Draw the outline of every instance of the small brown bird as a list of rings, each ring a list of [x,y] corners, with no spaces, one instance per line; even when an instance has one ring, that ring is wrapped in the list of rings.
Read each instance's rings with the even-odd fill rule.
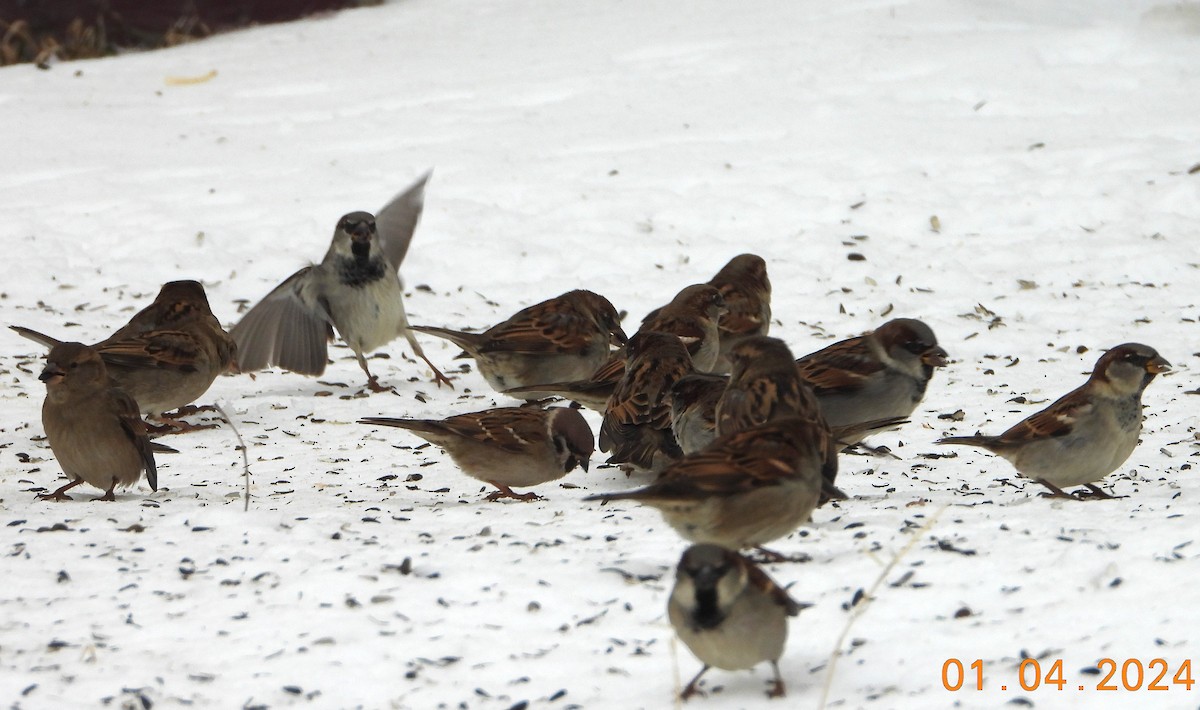
[[[871,333],[841,341],[797,360],[801,375],[812,387],[827,422],[832,426],[850,426],[878,419],[910,416],[922,399],[935,368],[947,365],[948,354],[938,344],[932,330],[921,321],[902,318],[888,321]],[[863,438],[864,433],[845,444],[855,444]]]
[[[610,345],[623,345],[627,338],[620,325],[620,317],[616,309],[605,297],[587,290],[575,290],[521,310],[508,319],[478,334],[427,326],[410,326],[414,330],[450,340],[465,351],[460,357],[468,356],[476,360],[480,372],[493,388],[501,392],[549,381],[560,382],[585,379],[611,358]],[[526,399],[541,399],[549,393],[525,391],[517,396]]]
[[[628,360],[626,370],[608,402],[599,435],[599,449],[612,453],[606,463],[627,465],[627,474],[634,470],[657,471],[669,460],[677,459],[683,455],[672,433],[669,394],[671,388],[678,379],[692,372],[692,361],[682,342],[674,335],[649,331],[638,331],[626,346]]]
[[[717,434],[732,433],[779,418],[795,416],[825,424],[820,407],[811,389],[801,377],[790,349],[779,339],[767,336],[747,336],[731,349],[729,353],[732,369],[728,384],[716,407]]]
[[[69,482],[51,493],[39,495],[39,499],[70,500],[67,491],[85,482],[106,492],[99,500],[115,501],[115,487],[136,485],[144,469],[150,488],[157,491],[157,471],[150,441],[134,400],[122,390],[112,386],[101,355],[93,348],[74,341],[53,346],[39,379],[46,384],[47,393],[42,410],[42,422],[50,447]]]
[[[708,283],[717,288],[723,297],[727,312],[720,317],[718,325],[719,331],[720,354],[714,372],[729,372],[731,365],[728,355],[731,348],[746,337],[768,335],[771,318],[771,286],[765,260],[758,255],[746,253],[733,257]]]
[[[716,439],[716,406],[724,392],[729,380],[727,376],[703,373],[694,373],[685,376],[676,381],[670,390],[671,419],[672,431],[682,451],[687,454],[701,450]]]
[[[403,428],[444,449],[467,475],[495,486],[498,490],[486,496],[488,501],[509,498],[525,501],[541,499],[536,493],[516,494],[510,488],[533,486],[559,479],[578,466],[586,472],[595,446],[592,430],[578,410],[567,408],[508,407],[459,415],[440,420],[422,420],[375,417],[360,419],[360,423]]]
[[[720,351],[719,319],[726,313],[727,308],[719,290],[708,284],[696,284],[684,288],[667,304],[653,311],[644,318],[638,332],[656,332],[667,333],[677,336],[688,350],[694,367],[699,372],[709,372],[715,367]]]
[[[1047,487],[1055,496],[1069,497],[1062,488],[1084,485],[1098,498],[1112,498],[1095,484],[1127,460],[1138,443],[1143,421],[1141,395],[1156,375],[1170,370],[1170,364],[1152,348],[1138,343],[1127,343],[1113,348],[1100,357],[1087,381],[1043,410],[1023,420],[998,436],[958,436],[939,439],[938,444],[963,444],[981,447],[1006,459],[1022,474]]]
[[[427,174],[374,215],[362,211],[345,214],[337,224],[330,247],[320,263],[303,268],[284,281],[247,312],[230,332],[238,346],[237,363],[242,372],[257,371],[273,365],[304,375],[321,375],[326,369],[328,343],[336,330],[354,353],[372,391],[388,391],[369,370],[365,355],[404,335],[414,353],[430,367],[438,384],[453,385],[425,355],[408,325],[398,270],[423,210]]]
[[[588,496],[585,500],[633,500],[659,509],[667,523],[689,542],[714,543],[734,550],[764,545],[787,535],[808,520],[824,494],[832,498],[846,497],[822,476],[828,460],[836,466],[828,430],[813,421],[800,418],[785,418],[719,437],[712,444],[667,466],[653,483],[637,490]]]
[[[138,313],[127,324],[107,338],[93,346],[103,360],[113,384],[134,398],[142,413],[161,418],[182,429],[203,428],[162,415],[195,402],[207,391],[217,376],[229,370],[234,360],[236,344],[212,313],[203,287],[198,281],[184,280],[164,284],[154,302]],[[26,328],[11,326],[18,334],[52,348],[62,343],[56,339]]]
[[[683,690],[679,699],[686,700],[696,693],[698,680],[712,667],[728,670],[745,670],[765,661],[771,664],[775,676],[768,698],[785,697],[786,689],[778,665],[786,644],[788,619],[811,605],[796,602],[759,567],[738,553],[716,545],[700,544],[689,547],[683,554],[677,567],[675,583],[668,602],[668,616],[680,639],[704,665]]]
[[[717,332],[717,322],[724,309],[720,293],[711,286],[700,284],[686,287],[668,304],[653,311],[644,318],[638,332],[661,332],[677,336],[691,356],[693,367],[700,370],[714,363],[719,352],[719,336]],[[508,389],[504,393],[522,397],[533,395],[540,397],[555,395],[571,400],[596,411],[604,412],[612,395],[626,372],[627,351],[623,349],[618,351],[588,376],[576,380],[551,382]]]

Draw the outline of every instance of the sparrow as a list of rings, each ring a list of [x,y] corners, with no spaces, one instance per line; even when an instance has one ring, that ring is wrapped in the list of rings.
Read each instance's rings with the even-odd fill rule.
[[[686,347],[696,370],[700,372],[712,372],[720,352],[719,319],[728,311],[719,289],[707,284],[696,284],[684,288],[667,304],[651,312],[643,320],[638,332],[660,332],[676,335]]]
[[[695,543],[712,543],[735,550],[760,546],[787,535],[808,520],[824,494],[832,498],[846,498],[823,474],[827,461],[833,460],[829,431],[810,419],[787,417],[719,437],[707,447],[667,465],[651,485],[625,492],[596,494],[583,499],[587,501],[633,500],[657,508],[667,523],[685,539]]]
[[[728,376],[703,373],[692,373],[677,380],[670,390],[671,422],[673,434],[682,451],[687,454],[701,450],[716,438],[716,405],[724,392],[729,380]]]
[[[827,429],[820,407],[810,387],[801,377],[792,353],[784,342],[776,338],[761,335],[745,337],[730,350],[731,372],[729,382],[716,407],[717,430],[720,435],[738,431],[779,418],[796,416],[814,421]]]
[[[1143,420],[1141,394],[1156,375],[1170,370],[1171,365],[1152,348],[1138,343],[1126,343],[1113,348],[1100,357],[1087,381],[1043,410],[1023,420],[998,436],[957,436],[938,439],[937,444],[961,444],[981,447],[1006,459],[1023,475],[1049,488],[1054,496],[1069,497],[1062,489],[1083,484],[1100,499],[1113,497],[1094,484],[1116,469],[1128,459],[1138,442]]]
[[[644,318],[638,332],[661,332],[677,336],[687,349],[696,369],[705,370],[714,364],[719,350],[717,321],[724,309],[723,301],[717,289],[707,285],[699,284],[685,288],[668,304],[653,311]],[[594,372],[582,379],[570,381],[544,381],[540,384],[507,389],[504,393],[516,396],[536,395],[540,397],[555,395],[571,400],[596,411],[604,412],[613,393],[625,373],[628,354],[622,347]]]
[[[931,329],[919,320],[902,318],[888,321],[871,333],[838,342],[797,360],[801,375],[812,388],[826,420],[832,426],[850,426],[868,421],[894,417],[906,418],[912,414],[923,397],[934,370],[947,364],[949,354],[939,345]],[[861,435],[846,441],[846,446],[858,443],[866,434]]]
[[[252,372],[274,365],[304,375],[321,375],[326,367],[328,342],[336,330],[354,353],[372,391],[388,391],[369,370],[365,355],[404,335],[414,353],[430,367],[438,384],[452,385],[424,353],[408,325],[398,268],[407,250],[422,211],[428,173],[381,210],[377,217],[362,211],[347,213],[337,223],[330,248],[321,262],[301,269],[275,288],[245,314],[230,332],[238,346],[237,365],[242,372]]]
[[[727,310],[719,319],[719,357],[713,371],[724,373],[729,372],[731,365],[728,354],[731,348],[746,337],[768,334],[771,320],[771,286],[765,260],[757,255],[748,253],[739,255],[730,260],[708,283],[718,289],[722,296]]]
[[[775,676],[768,697],[784,697],[786,693],[778,665],[786,644],[788,619],[812,605],[796,602],[758,566],[737,552],[713,544],[698,544],[690,547],[683,553],[676,570],[675,583],[668,601],[668,617],[679,638],[704,665],[683,690],[679,699],[686,700],[699,691],[696,686],[701,677],[712,667],[728,670],[745,670],[765,661],[771,664]]]
[[[606,462],[610,464],[625,464],[627,474],[635,470],[656,471],[668,460],[677,459],[683,455],[671,430],[670,404],[667,399],[671,388],[678,379],[692,372],[692,360],[682,341],[674,335],[649,331],[638,331],[626,345],[628,359],[624,374],[616,386],[604,414],[599,436],[599,449],[612,453]]]
[[[532,492],[517,494],[510,488],[532,486],[559,479],[578,466],[586,472],[594,449],[593,432],[577,409],[558,407],[539,409],[526,406],[499,408],[454,416],[441,420],[427,420],[372,417],[360,419],[359,423],[403,428],[444,449],[466,475],[490,484],[498,489],[485,498],[490,501],[508,498],[525,501],[537,500],[541,497]]]
[[[92,347],[99,353],[112,384],[133,397],[142,413],[164,419],[182,429],[206,428],[177,420],[164,414],[193,403],[205,393],[219,374],[229,371],[234,361],[236,344],[212,313],[203,287],[198,281],[182,280],[164,284],[154,302],[133,316],[126,325]],[[62,343],[57,339],[27,328],[10,326],[17,334],[52,348]]]
[[[38,495],[39,500],[70,500],[67,491],[85,482],[106,492],[99,500],[115,501],[115,487],[136,485],[144,469],[150,489],[157,490],[157,472],[152,447],[137,404],[129,394],[112,385],[101,355],[96,349],[77,342],[63,342],[52,347],[39,379],[46,384],[46,396],[42,409],[42,422],[51,449],[70,482],[51,493]]]
[[[464,355],[475,359],[480,372],[492,387],[500,392],[548,381],[568,381],[585,379],[610,359],[610,345],[623,346],[627,338],[621,327],[619,314],[609,300],[598,294],[585,290],[575,290],[523,309],[508,319],[478,334],[427,326],[409,326],[414,330],[449,340],[465,350]],[[518,396],[524,399],[541,399],[548,393],[522,392]]]

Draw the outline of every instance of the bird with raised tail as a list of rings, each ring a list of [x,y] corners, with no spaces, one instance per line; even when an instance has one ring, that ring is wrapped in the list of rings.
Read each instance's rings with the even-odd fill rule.
[[[1115,470],[1129,458],[1138,443],[1143,419],[1141,398],[1144,390],[1157,375],[1170,370],[1170,364],[1151,347],[1136,343],[1127,343],[1113,348],[1100,357],[1087,381],[1043,410],[1023,420],[998,436],[979,435],[946,437],[938,440],[938,444],[960,444],[981,447],[1006,459],[1023,475],[1045,486],[1057,497],[1071,497],[1062,489],[1083,484],[1098,498],[1113,497],[1094,484]]]

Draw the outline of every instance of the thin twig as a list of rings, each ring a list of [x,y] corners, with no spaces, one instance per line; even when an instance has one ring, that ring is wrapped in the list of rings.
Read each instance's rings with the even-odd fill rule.
[[[244,511],[248,511],[250,499],[250,472],[248,459],[247,448],[239,431],[223,408],[218,403],[214,405],[216,410],[233,431],[238,441],[238,447],[242,453],[243,461],[244,483]]]
[[[938,518],[949,505],[944,505],[934,513],[920,529],[914,532],[908,543],[896,553],[892,559],[881,571],[861,600],[851,611],[832,651],[820,700],[817,706],[818,710],[825,710],[836,669],[837,661],[841,654],[841,650],[854,622],[864,614],[874,599],[877,591],[899,561],[907,555],[927,531],[931,529]]]

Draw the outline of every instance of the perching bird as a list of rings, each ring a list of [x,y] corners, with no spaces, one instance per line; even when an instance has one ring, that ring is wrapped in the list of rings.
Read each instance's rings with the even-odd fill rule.
[[[412,330],[444,338],[463,348],[465,355],[475,359],[480,372],[492,387],[500,392],[545,382],[571,381],[586,378],[611,358],[611,345],[622,346],[627,338],[620,325],[620,316],[610,301],[601,295],[585,290],[574,290],[518,311],[511,317],[478,334],[427,326],[411,326]],[[525,399],[540,399],[548,394],[543,392],[524,392],[516,395]]]
[[[684,288],[666,305],[654,310],[644,318],[638,333],[659,332],[676,336],[688,351],[694,369],[704,371],[715,363],[719,350],[718,320],[725,309],[720,293],[713,287],[703,283]],[[629,354],[626,348],[616,352],[611,358],[586,377],[567,381],[544,379],[541,383],[508,389],[503,392],[519,397],[557,395],[602,413],[607,409],[610,398],[625,374]]]
[[[1152,348],[1138,343],[1127,343],[1113,348],[1100,357],[1087,381],[1043,410],[1025,419],[998,436],[959,436],[942,438],[936,443],[978,446],[1005,458],[1022,474],[1049,488],[1055,496],[1069,497],[1062,489],[1083,484],[1101,499],[1113,497],[1094,484],[1116,469],[1127,460],[1138,443],[1143,421],[1141,395],[1155,376],[1170,369],[1170,364]]]
[[[335,328],[354,353],[372,391],[387,391],[368,368],[365,355],[404,335],[416,355],[432,369],[439,385],[451,383],[426,356],[408,326],[398,270],[422,211],[428,173],[374,216],[366,212],[352,212],[339,219],[329,250],[320,263],[303,268],[284,281],[247,312],[230,332],[238,346],[237,366],[244,372],[260,370],[272,365],[305,375],[321,375],[326,368],[327,346]]]
[[[125,326],[93,346],[103,360],[112,383],[134,398],[141,412],[156,417],[193,403],[207,391],[217,376],[229,370],[234,360],[236,344],[212,313],[203,287],[198,281],[182,280],[164,284],[154,302],[135,315]],[[11,326],[18,334],[52,348],[61,344],[59,340],[26,328]],[[164,416],[172,424],[181,428],[202,428]]]
[[[672,433],[669,394],[671,388],[678,379],[692,372],[692,362],[687,350],[677,336],[665,333],[640,331],[629,340],[626,347],[628,360],[625,372],[609,400],[603,418],[599,436],[599,450],[612,453],[606,463],[625,465],[627,470],[657,471],[667,462],[683,455]]]
[[[836,462],[828,430],[809,419],[785,418],[720,437],[706,448],[668,465],[653,483],[636,490],[587,496],[587,501],[633,500],[659,509],[665,521],[686,540],[698,543],[712,543],[733,549],[757,547],[787,535],[807,521],[823,496],[834,498],[846,497],[823,476],[827,461]]]
[[[733,346],[746,337],[769,334],[771,315],[771,284],[767,274],[766,262],[761,256],[747,253],[733,257],[708,283],[717,288],[723,297],[727,312],[720,317],[718,325],[719,332],[720,354],[713,372],[729,372],[731,365],[728,355]]]
[[[106,492],[99,500],[113,501],[115,487],[135,485],[144,469],[151,490],[157,490],[157,472],[151,444],[134,400],[125,392],[112,386],[101,356],[94,348],[73,341],[54,345],[47,357],[46,365],[39,377],[46,385],[47,394],[42,407],[42,422],[50,447],[69,482],[51,493],[39,495],[39,499],[70,500],[67,491],[85,482]]]
[[[361,419],[360,423],[403,428],[444,449],[467,475],[495,486],[498,490],[486,497],[490,501],[506,498],[529,501],[540,499],[535,493],[516,494],[510,488],[532,486],[559,479],[578,466],[586,472],[594,449],[594,436],[588,424],[576,409],[560,407],[541,409],[530,407],[507,407],[453,416],[443,420],[421,420],[375,417]]]
[[[711,544],[692,545],[683,553],[677,567],[675,583],[668,602],[668,616],[680,639],[704,665],[683,690],[679,699],[686,700],[696,693],[698,680],[712,667],[728,670],[745,670],[765,661],[771,663],[775,678],[767,697],[783,697],[787,693],[778,665],[786,644],[788,619],[810,605],[796,602],[759,567],[735,551]]]
[[[935,369],[947,364],[948,353],[939,346],[932,330],[920,320],[901,318],[886,322],[871,333],[841,341],[797,360],[801,375],[812,388],[826,420],[832,427],[853,425],[891,417],[909,417],[922,399]],[[863,439],[861,435],[844,443],[853,444]]]

